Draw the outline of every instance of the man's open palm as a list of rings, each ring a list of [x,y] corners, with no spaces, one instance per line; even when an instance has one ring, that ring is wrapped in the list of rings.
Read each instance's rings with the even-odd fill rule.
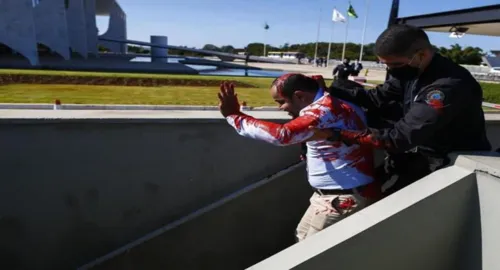
[[[240,105],[237,98],[237,95],[234,90],[234,83],[224,82],[220,84],[220,92],[218,93],[218,97],[220,101],[219,107],[221,114],[225,117],[226,117],[233,114],[239,114],[240,112]]]

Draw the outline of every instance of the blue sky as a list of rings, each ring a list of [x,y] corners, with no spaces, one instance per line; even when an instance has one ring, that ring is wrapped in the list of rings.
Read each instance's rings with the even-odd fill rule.
[[[348,0],[117,0],[127,14],[128,38],[133,40],[148,41],[150,35],[168,35],[170,45],[184,45],[192,47],[201,47],[205,44],[225,45],[229,44],[239,48],[251,42],[265,42],[277,46],[287,43],[302,43],[316,41],[318,18],[321,18],[320,40],[328,43],[332,31],[331,10],[335,7],[347,17]],[[400,16],[407,16],[480,6],[498,4],[498,0],[401,0]],[[373,42],[387,25],[391,0],[370,0],[365,43]],[[452,39],[443,33],[429,33],[432,43],[438,46],[448,46],[455,43],[465,46],[477,46],[485,50],[500,49],[500,37],[490,37],[467,35],[460,39]],[[348,41],[357,43],[361,42],[364,17],[366,13],[366,0],[350,0],[358,15],[358,19],[350,20],[348,32]],[[345,24],[336,23],[333,32],[333,42],[344,42]],[[107,18],[98,17],[98,27],[101,33],[107,29]],[[262,29],[266,21],[271,28],[266,32]],[[323,13],[319,17],[321,7]]]

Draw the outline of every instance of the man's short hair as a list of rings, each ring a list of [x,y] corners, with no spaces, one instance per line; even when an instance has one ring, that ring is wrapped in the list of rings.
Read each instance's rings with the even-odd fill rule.
[[[375,54],[382,57],[386,56],[407,57],[411,57],[419,50],[432,48],[427,34],[421,29],[417,27],[409,25],[392,25],[383,32],[377,39],[375,45]]]
[[[273,81],[272,86],[276,87],[279,94],[284,97],[291,98],[295,91],[299,91],[298,90],[307,92],[316,93],[320,87],[317,81],[314,79],[305,75],[296,73],[290,73],[283,75]]]

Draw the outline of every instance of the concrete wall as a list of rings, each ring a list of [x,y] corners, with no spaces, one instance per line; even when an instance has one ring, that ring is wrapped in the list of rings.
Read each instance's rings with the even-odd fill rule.
[[[64,0],[44,0],[34,7],[34,18],[36,26],[36,39],[39,43],[43,44],[67,60],[70,59],[70,52],[68,32],[66,17],[66,10]]]
[[[500,219],[498,212],[500,185],[500,156],[489,157],[490,153],[479,156],[460,156],[453,166],[440,170],[402,190],[338,223],[304,241],[289,248],[266,260],[248,269],[316,269],[330,269],[334,267],[340,269],[424,269],[428,270],[449,269],[499,269],[498,253],[500,237],[498,230]]]
[[[324,236],[307,245],[296,245],[256,265],[254,269],[329,269],[333,266],[343,269],[495,269],[499,267],[495,258],[500,235],[497,228],[500,223],[500,215],[496,209],[500,187],[500,180],[485,171],[494,173],[500,171],[500,158],[461,157],[453,166],[437,172],[411,187],[376,204],[348,224],[329,230],[332,236],[326,240]],[[288,233],[294,229],[308,203],[308,197],[311,192],[304,178],[299,177],[300,171],[295,170],[255,189],[251,188],[229,200],[159,229],[123,247],[84,265],[80,269],[175,269],[243,269],[259,259],[275,253],[292,244],[292,235]],[[493,145],[498,145],[498,122],[490,121],[487,126]],[[290,196],[296,199],[290,202]],[[365,254],[360,260],[359,254]]]
[[[106,38],[122,40],[127,40],[127,31],[126,16],[125,12],[121,9],[120,5],[115,1],[110,11],[109,16],[109,24],[107,32],[100,36]],[[121,43],[104,41],[100,41],[99,44],[109,49],[113,52],[120,53],[127,53],[127,45]]]
[[[490,142],[492,144],[493,150],[500,148],[500,121],[487,121],[487,135]]]
[[[96,14],[99,15],[109,15],[113,6],[113,3],[116,1],[114,0],[97,0],[96,3]]]
[[[496,269],[500,269],[500,264],[498,256],[500,233],[498,229],[500,226],[500,212],[498,208],[498,197],[500,193],[500,180],[491,177],[487,174],[480,172],[477,175],[477,183],[479,191],[479,202],[481,206],[480,211],[480,215],[485,221],[481,223],[482,237],[482,253],[483,269],[493,270]]]
[[[32,0],[2,0],[0,3],[0,43],[2,43],[14,50],[29,60],[31,65],[38,65],[38,58],[36,37],[33,13],[33,4]]]
[[[248,189],[211,212],[198,212],[187,219],[178,219],[256,181],[274,173],[298,161],[298,148],[279,148],[237,136],[225,122],[217,120],[126,119],[90,120],[24,120],[2,119],[0,123],[0,160],[2,175],[0,179],[0,269],[67,269],[83,265],[130,243],[130,256],[123,257],[119,249],[114,258],[101,265],[112,268],[148,262],[151,268],[174,269],[180,265],[215,267],[221,265],[236,269],[246,267],[290,245],[293,240],[293,231],[308,202],[307,198],[311,193],[302,168],[260,187]],[[310,249],[315,254],[295,255],[289,264],[315,266],[319,259],[335,258],[342,266],[341,256],[325,253],[330,249],[349,258],[352,246],[361,243],[377,251],[366,263],[382,258],[389,263],[393,256],[380,253],[404,251],[394,265],[403,266],[406,261],[420,267],[449,266],[459,257],[464,259],[463,264],[476,266],[478,255],[483,256],[483,265],[492,264],[496,242],[498,217],[494,214],[499,183],[489,175],[477,185],[475,171],[488,172],[488,168],[479,167],[469,168],[462,164],[442,171],[417,185],[418,189],[409,189],[376,204],[381,206],[353,217],[353,222],[342,226],[327,242],[316,240],[313,245],[325,250]],[[477,209],[481,210],[482,239],[479,255],[469,250],[459,249],[445,256],[430,256],[450,248],[445,246],[427,248],[429,238],[442,239],[444,245],[477,248],[478,242]],[[414,263],[409,255],[429,256],[428,262]],[[488,125],[489,133],[498,144],[498,133],[493,134],[491,127],[498,128],[495,122]],[[465,244],[456,245],[455,234],[465,235]],[[457,183],[452,175],[466,179]],[[347,246],[333,247],[346,240]],[[401,232],[393,232],[405,224]],[[410,247],[401,251],[401,245]],[[173,252],[173,246],[182,247]]]
[[[0,121],[0,160],[2,175],[0,179],[0,269],[69,269],[84,264],[243,187],[253,183],[298,161],[299,148],[295,147],[276,147],[238,136],[224,121],[212,120],[39,120],[4,120]],[[289,227],[285,235],[294,235]],[[240,208],[244,212],[250,209]]]
[[[306,172],[304,164],[300,164],[281,172],[270,179],[263,180],[232,196],[207,207],[192,215],[173,224],[167,225],[124,247],[84,266],[79,269],[218,269],[244,269],[254,263],[272,255],[293,244],[296,225],[308,206],[308,200],[312,193],[305,177]]]
[[[96,23],[96,0],[85,0],[84,4],[85,6],[85,16],[87,40],[87,44],[88,54],[94,57],[98,57],[98,31]]]
[[[461,157],[453,166],[437,172],[409,188],[376,204],[348,224],[330,229],[332,236],[327,239],[323,236],[309,240],[309,245],[296,245],[256,265],[250,269],[329,269],[333,266],[344,269],[496,269],[500,266],[495,259],[498,250],[500,217],[496,210],[500,188],[500,179],[495,175],[500,169],[500,158],[488,157],[489,153],[484,157]],[[159,229],[123,247],[84,265],[79,269],[138,269],[142,267],[149,269],[242,269],[262,258],[292,244],[289,231],[294,229],[306,206],[310,190],[305,179],[298,177],[300,172],[295,170],[255,189],[250,189],[221,204]],[[493,136],[493,130],[489,129],[493,144],[498,145],[498,134]],[[495,127],[495,122],[489,122],[488,128]],[[290,196],[296,198],[290,203]],[[359,254],[365,254],[360,260]]]
[[[84,58],[87,58],[88,49],[87,34],[87,27],[85,9],[85,5],[84,0],[69,0],[69,7],[66,11],[67,25],[68,29],[69,41],[72,51],[77,53]]]

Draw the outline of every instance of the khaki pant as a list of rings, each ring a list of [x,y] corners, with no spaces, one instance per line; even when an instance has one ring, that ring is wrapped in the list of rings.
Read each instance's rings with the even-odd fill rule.
[[[297,241],[301,241],[337,222],[369,205],[369,200],[358,194],[340,195],[321,195],[315,192],[310,199],[310,205],[298,225],[296,232]]]

